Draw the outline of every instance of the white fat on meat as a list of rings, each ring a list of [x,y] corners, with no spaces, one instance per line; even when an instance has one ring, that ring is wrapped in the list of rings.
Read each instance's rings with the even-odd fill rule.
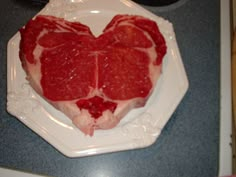
[[[68,117],[72,120],[73,124],[81,130],[84,134],[88,135],[93,136],[95,128],[96,129],[110,129],[116,126],[125,115],[133,108],[142,106],[145,104],[146,100],[142,98],[134,98],[134,99],[123,101],[115,101],[113,102],[117,103],[117,107],[114,113],[113,113],[109,110],[104,111],[102,115],[98,118],[96,119],[92,117],[88,111],[88,110],[84,109],[80,110],[81,109],[77,107],[76,103],[79,99],[71,101],[61,101],[53,102],[49,100],[48,101],[56,108],[62,112]]]

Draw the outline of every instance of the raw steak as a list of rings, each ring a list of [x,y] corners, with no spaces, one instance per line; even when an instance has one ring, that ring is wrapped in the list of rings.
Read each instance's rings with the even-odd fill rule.
[[[69,117],[76,126],[84,133],[92,136],[95,129],[109,129],[115,127],[124,116],[133,108],[144,106],[147,100],[151,94],[161,72],[161,68],[162,60],[166,52],[166,46],[165,41],[154,21],[140,16],[130,15],[118,15],[114,17],[104,30],[100,36],[95,37],[87,26],[78,22],[70,22],[58,17],[39,15],[27,23],[20,31],[21,37],[19,53],[23,68],[26,72],[28,81],[35,91],[55,107]]]

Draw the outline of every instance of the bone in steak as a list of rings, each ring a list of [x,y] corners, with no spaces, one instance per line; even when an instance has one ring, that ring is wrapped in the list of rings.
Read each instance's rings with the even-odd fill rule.
[[[29,82],[33,89],[56,108],[68,116],[79,129],[86,134],[92,136],[95,129],[109,129],[115,127],[119,122],[132,108],[144,106],[147,100],[150,96],[159,77],[161,70],[162,60],[166,52],[166,46],[164,38],[160,32],[156,23],[151,20],[141,16],[131,15],[116,15],[106,27],[101,35],[96,38],[91,32],[89,27],[78,22],[70,22],[63,19],[51,16],[38,15],[27,23],[20,31],[21,37],[19,54],[23,69],[25,70]]]

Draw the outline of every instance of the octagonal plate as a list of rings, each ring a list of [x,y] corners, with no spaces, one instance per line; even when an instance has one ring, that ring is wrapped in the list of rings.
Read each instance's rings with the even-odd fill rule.
[[[168,49],[165,57],[161,76],[152,94],[145,107],[133,110],[124,118],[123,118],[118,126],[110,130],[97,130],[93,137],[86,136],[77,129],[65,115],[58,111],[39,96],[29,85],[19,59],[19,47],[20,35],[18,31],[8,42],[8,70],[7,77],[8,81],[7,108],[8,112],[13,115],[65,155],[71,157],[78,157],[104,153],[147,147],[156,141],[163,128],[182,99],[188,88],[188,81],[176,41],[174,31],[171,23],[155,15],[129,0],[100,0],[98,4],[96,0],[51,0],[39,14],[43,14],[52,15],[64,18],[71,21],[79,21],[89,26],[95,35],[101,34],[103,29],[115,14],[128,14],[141,15],[156,21],[166,41]]]

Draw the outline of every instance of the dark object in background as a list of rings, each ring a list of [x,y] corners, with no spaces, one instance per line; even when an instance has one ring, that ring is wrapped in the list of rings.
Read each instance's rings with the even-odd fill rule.
[[[50,1],[48,0],[31,0],[33,5],[44,5],[48,3]]]
[[[39,10],[45,6],[49,1],[50,0],[12,0],[14,3],[20,5],[21,7],[30,8],[37,9]]]
[[[152,6],[164,6],[169,5],[178,1],[180,0],[133,0],[134,2],[145,5]]]

